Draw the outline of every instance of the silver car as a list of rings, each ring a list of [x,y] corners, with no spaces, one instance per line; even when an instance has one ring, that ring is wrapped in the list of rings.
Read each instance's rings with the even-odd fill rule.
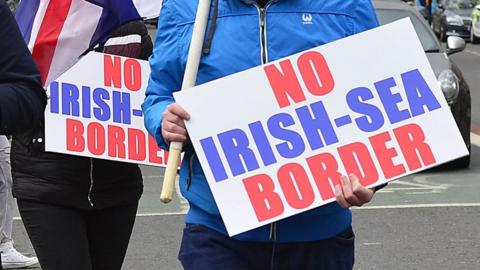
[[[470,134],[471,112],[471,99],[469,87],[460,70],[447,56],[464,50],[466,45],[464,40],[460,37],[452,36],[448,37],[447,44],[447,49],[444,49],[431,29],[420,13],[410,6],[401,1],[385,0],[374,0],[373,2],[379,19],[381,24],[389,23],[408,16],[411,20],[434,72],[437,78],[438,83],[441,88],[448,103],[467,147],[470,151]],[[465,168],[469,167],[470,161],[470,155],[459,159],[451,163],[454,167]]]

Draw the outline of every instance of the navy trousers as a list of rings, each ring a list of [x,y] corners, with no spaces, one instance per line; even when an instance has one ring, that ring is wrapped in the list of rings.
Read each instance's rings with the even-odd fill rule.
[[[354,234],[351,228],[331,238],[318,241],[290,243],[269,243],[240,241],[228,237],[202,225],[188,224],[184,230],[180,251],[178,257],[185,270],[203,270],[207,269],[218,270],[308,270],[352,270],[354,263]]]

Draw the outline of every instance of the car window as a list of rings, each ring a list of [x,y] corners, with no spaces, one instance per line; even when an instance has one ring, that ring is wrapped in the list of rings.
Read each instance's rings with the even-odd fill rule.
[[[390,23],[403,18],[408,17],[410,18],[416,31],[418,36],[425,51],[431,51],[440,50],[438,43],[433,33],[415,14],[410,11],[406,10],[382,9],[377,9],[377,15],[379,20],[382,25],[385,24]]]
[[[446,2],[446,7],[452,9],[471,9],[475,6],[477,1],[475,0],[450,0]]]

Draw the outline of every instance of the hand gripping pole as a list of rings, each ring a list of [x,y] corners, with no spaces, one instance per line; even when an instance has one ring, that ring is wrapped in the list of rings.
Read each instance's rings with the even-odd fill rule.
[[[206,28],[208,21],[211,0],[199,0],[193,31],[186,67],[182,84],[182,90],[195,86],[199,64],[202,53],[202,49],[204,41]],[[176,176],[180,157],[183,146],[183,143],[179,142],[171,142],[169,150],[169,154],[160,199],[164,203],[169,203],[172,199]]]

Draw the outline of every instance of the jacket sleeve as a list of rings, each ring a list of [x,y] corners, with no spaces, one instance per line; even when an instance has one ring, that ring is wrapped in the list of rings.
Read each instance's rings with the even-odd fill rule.
[[[39,73],[35,64],[18,28],[17,24],[5,2],[1,0],[0,7],[0,109],[0,134],[17,134],[36,127],[43,117],[44,109],[46,105],[46,94],[42,86]]]
[[[353,15],[354,21],[354,33],[356,34],[379,26],[379,24],[376,13],[372,4],[371,0],[357,0],[356,8]]]
[[[161,130],[162,114],[165,110],[167,106],[174,102],[173,92],[180,90],[183,77],[184,64],[180,58],[179,42],[177,24],[173,15],[171,1],[164,1],[158,24],[158,30],[154,46],[153,53],[149,60],[151,69],[151,73],[146,92],[146,97],[142,106],[144,114],[145,125],[150,134],[155,138],[158,145],[164,149],[169,148],[162,137]]]

